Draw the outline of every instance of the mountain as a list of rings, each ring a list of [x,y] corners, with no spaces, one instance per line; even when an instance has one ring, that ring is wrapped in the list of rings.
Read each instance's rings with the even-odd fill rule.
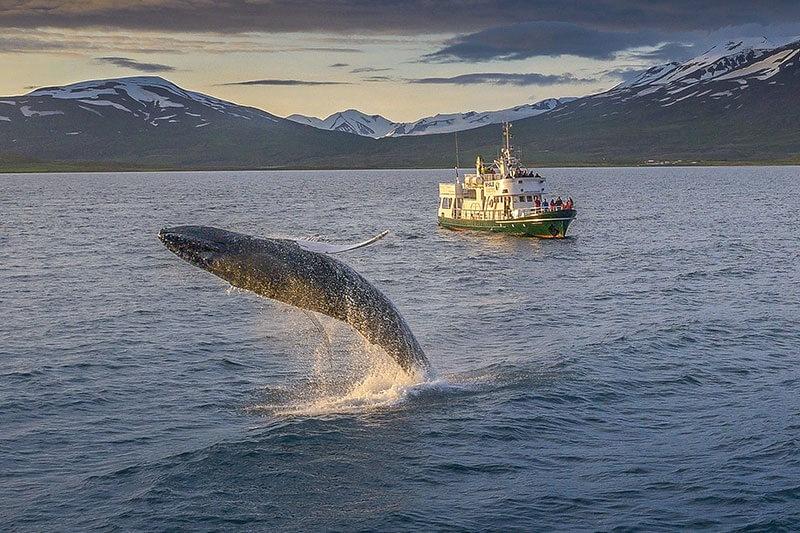
[[[188,166],[202,168],[232,167],[239,168],[300,165],[317,157],[324,157],[326,161],[339,157],[353,148],[354,135],[324,131],[287,120],[258,109],[240,105],[184,89],[159,77],[143,76],[83,82],[64,86],[38,89],[23,96],[0,98],[0,162],[74,162],[83,164],[109,162],[125,167],[168,168]]]
[[[39,88],[22,97],[4,99],[4,120],[8,122],[23,118],[77,114],[76,119],[88,113],[100,117],[115,115],[118,120],[121,116],[115,112],[120,112],[128,116],[124,118],[152,128],[172,124],[190,125],[196,128],[205,127],[222,118],[231,118],[277,122],[278,117],[257,109],[247,108],[195,92],[185,90],[159,77],[142,76],[117,79],[83,82],[61,87]],[[79,135],[81,130],[73,133]]]
[[[191,169],[250,168],[415,168],[451,167],[455,158],[452,134],[432,134],[471,120],[466,113],[421,130],[429,134],[410,134],[413,126],[392,136],[394,129],[378,138],[349,133],[347,128],[330,131],[275,116],[267,112],[188,91],[160,78],[141,77],[89,82],[38,90],[23,96],[0,98],[0,169],[52,169],[187,168]],[[514,120],[513,142],[527,163],[540,166],[675,163],[800,162],[800,98],[800,41],[777,46],[758,40],[726,42],[687,62],[659,65],[605,92],[560,103],[536,115]],[[500,127],[492,124],[459,131],[459,159],[465,162],[480,154],[490,158],[500,142]],[[340,119],[358,119],[378,137],[387,124],[368,115],[342,113]],[[514,118],[513,110],[504,110],[506,119]]]
[[[671,96],[680,95],[662,100],[662,106],[672,105],[678,98],[683,99],[693,97],[699,93],[685,93],[689,89],[709,88],[714,84],[736,80],[730,87],[737,89],[748,88],[748,79],[753,78],[759,81],[763,81],[779,73],[782,66],[791,66],[790,62],[798,52],[795,46],[779,47],[771,46],[766,38],[732,41],[713,47],[700,56],[682,64],[673,62],[651,68],[632,81],[618,85],[610,93],[622,93],[631,96],[641,97],[650,95],[668,87],[667,94]]]
[[[796,126],[800,118],[800,41],[776,46],[763,39],[733,41],[716,46],[699,56],[683,63],[670,63],[649,69],[631,82],[621,84],[603,93],[587,96],[561,105],[549,112],[514,122],[515,145],[520,148],[526,160],[542,165],[575,164],[649,164],[663,162],[800,162],[800,131]],[[458,135],[462,153],[493,154],[500,133],[490,126]],[[411,153],[446,154],[452,141],[433,136],[423,145],[410,144],[407,138],[397,138],[390,154]],[[445,165],[449,157],[441,157],[425,163]]]
[[[551,98],[537,102],[496,111],[443,114],[423,118],[414,122],[402,123],[393,122],[379,115],[368,115],[356,110],[349,110],[333,114],[324,119],[295,114],[285,118],[296,122],[331,131],[340,131],[374,138],[407,136],[408,135],[427,135],[467,130],[481,127],[486,125],[519,120],[550,111],[560,105],[576,98]]]
[[[398,125],[379,115],[368,115],[357,110],[350,109],[342,112],[335,113],[323,119],[296,114],[285,117],[289,120],[321,129],[332,131],[337,131],[369,137],[378,138],[386,136]]]

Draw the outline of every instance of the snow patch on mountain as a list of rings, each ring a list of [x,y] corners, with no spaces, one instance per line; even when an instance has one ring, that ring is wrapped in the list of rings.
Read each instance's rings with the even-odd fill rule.
[[[26,117],[42,116],[40,117],[49,116],[62,115],[65,113],[61,111],[39,110],[34,110],[29,106],[25,105],[20,107],[20,112]]]
[[[82,105],[78,105],[79,108],[89,112],[98,116],[103,117],[103,114],[96,110],[89,108],[86,107]]]
[[[122,105],[115,102],[104,100],[96,100],[80,99],[79,102],[84,103],[89,105],[104,106],[110,106],[125,112],[132,113],[129,109]]]
[[[800,42],[796,41],[777,46],[763,37],[754,39],[740,39],[713,46],[702,54],[683,63],[669,63],[652,67],[630,82],[621,83],[608,92],[594,97],[609,97],[619,100],[626,100],[654,95],[662,107],[667,107],[691,98],[709,97],[715,99],[732,96],[737,92],[750,89],[750,81],[765,81],[793,65],[800,51]]]
[[[414,122],[400,123],[393,122],[379,115],[368,115],[356,110],[349,110],[333,114],[324,119],[296,114],[285,117],[289,120],[322,129],[345,132],[374,138],[447,133],[472,129],[486,125],[529,118],[552,110],[564,103],[574,100],[574,98],[551,98],[539,102],[517,106],[512,108],[495,111],[442,114],[423,118]]]
[[[781,66],[797,55],[799,50],[793,50],[789,49],[780,51],[752,64],[745,67],[715,78],[718,80],[723,80],[747,77],[753,77],[763,81],[771,77],[780,72]],[[747,80],[738,80],[746,82]]]
[[[670,62],[670,63],[655,66],[648,69],[636,78],[630,81],[619,84],[613,89],[620,89],[645,86],[658,84],[658,82],[675,71],[681,64],[677,62]]]
[[[428,134],[447,133],[472,129],[489,124],[495,124],[503,122],[511,122],[548,112],[562,104],[575,99],[573,98],[563,98],[559,99],[551,98],[536,103],[526,104],[503,110],[484,112],[474,112],[447,114],[438,114],[432,117],[427,117],[412,123],[399,124],[388,136],[424,135]]]
[[[58,99],[96,100],[103,96],[114,96],[123,94],[136,101],[143,104],[155,104],[161,107],[185,107],[181,104],[173,101],[169,96],[201,101],[209,97],[195,98],[199,94],[186,91],[174,84],[162,78],[154,76],[140,76],[123,78],[82,82],[60,87],[44,88],[33,91],[26,96],[38,97],[45,96]],[[163,95],[160,91],[167,93]]]
[[[153,108],[160,109],[183,110],[183,116],[176,118],[175,123],[182,118],[193,124],[199,121],[208,123],[204,117],[218,113],[222,113],[246,120],[251,120],[254,116],[274,122],[279,120],[274,116],[262,111],[250,109],[203,94],[183,89],[171,82],[157,76],[137,76],[122,78],[87,81],[59,87],[40,88],[29,93],[22,98],[34,98],[38,101],[47,98],[57,101],[76,101],[86,105],[111,107],[139,118],[144,117],[145,123],[154,124],[148,117],[154,113]],[[104,115],[80,104],[80,108],[98,115]],[[189,106],[195,113],[188,113]]]
[[[324,130],[337,131],[376,138],[385,137],[397,124],[379,115],[369,115],[354,109],[348,110],[332,114],[324,119],[296,114],[285,117],[289,120]]]

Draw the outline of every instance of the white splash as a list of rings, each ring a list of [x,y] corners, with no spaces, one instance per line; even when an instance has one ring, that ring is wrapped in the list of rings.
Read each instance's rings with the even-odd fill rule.
[[[333,395],[306,399],[308,400],[276,409],[275,414],[282,416],[313,416],[355,413],[396,407],[404,402],[419,389],[428,387],[434,383],[427,381],[420,375],[410,375],[395,365],[395,369],[375,369],[342,395]]]
[[[247,410],[264,412],[281,417],[338,415],[371,412],[376,410],[396,408],[421,390],[444,385],[422,371],[407,373],[379,347],[371,344],[348,325],[321,314],[279,306],[288,312],[284,317],[290,321],[289,329],[299,332],[298,338],[304,339],[296,354],[301,368],[307,369],[306,377],[287,389],[280,389],[280,398],[252,407]]]

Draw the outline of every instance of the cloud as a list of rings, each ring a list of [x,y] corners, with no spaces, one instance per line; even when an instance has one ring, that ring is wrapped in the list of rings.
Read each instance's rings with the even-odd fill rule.
[[[349,66],[347,63],[334,63],[330,65],[329,64],[329,68],[341,68]]]
[[[660,30],[664,31],[709,30],[749,23],[767,24],[800,20],[800,4],[795,0],[773,0],[754,6],[752,0],[654,0],[647,2],[633,2],[629,0],[598,0],[591,2],[564,2],[560,0],[420,0],[336,0],[155,0],[0,0],[0,27],[51,28],[114,28],[219,33],[272,32],[307,32],[346,35],[357,33],[408,35],[473,32],[506,25],[509,18],[525,22],[564,22],[596,29],[623,31]]]
[[[424,61],[437,62],[507,60],[522,59],[540,56],[572,55],[597,59],[612,59],[618,52],[637,46],[659,43],[664,38],[654,32],[634,32],[604,31],[582,27],[574,24],[562,22],[529,22],[487,30],[458,37],[447,42],[445,47],[422,57]]]
[[[648,67],[632,66],[624,66],[622,67],[605,70],[597,74],[599,77],[615,79],[624,82],[629,82],[634,80],[648,70]]]
[[[422,84],[448,84],[463,85],[482,84],[523,86],[536,85],[553,85],[571,83],[592,82],[597,80],[586,78],[579,78],[570,73],[558,75],[551,75],[536,73],[519,74],[501,73],[472,73],[449,77],[438,77],[407,80],[411,83]]]
[[[350,46],[330,46],[326,44],[315,46],[288,47],[265,42],[258,35],[196,36],[177,34],[166,34],[162,32],[101,32],[89,30],[67,30],[10,28],[0,32],[0,52],[9,53],[33,53],[47,51],[55,53],[83,53],[107,56],[126,56],[131,53],[148,54],[181,54],[201,51],[206,54],[250,53],[262,54],[293,53],[311,53],[353,54],[362,53],[361,49]],[[329,39],[317,39],[324,42]]]
[[[330,81],[316,81],[289,79],[260,79],[258,80],[253,80],[233,82],[219,84],[219,86],[310,86],[333,85],[344,85],[349,84],[348,82]]]
[[[389,76],[386,76],[378,75],[376,76],[370,76],[364,77],[363,76],[362,81],[369,82],[380,82],[395,81],[395,79]]]
[[[142,62],[129,58],[123,57],[97,57],[96,61],[107,63],[120,67],[147,73],[168,72],[173,72],[177,70],[175,67],[163,64]]]
[[[361,68],[356,68],[350,71],[352,73],[368,73],[381,72],[393,70],[392,68],[386,68],[366,67],[359,67]]]
[[[678,42],[668,42],[660,45],[653,49],[645,51],[636,51],[631,54],[631,58],[649,62],[664,63],[674,61],[678,61],[682,62],[698,55],[700,52],[695,44],[690,44]]]
[[[63,49],[63,44],[58,42],[48,41],[16,35],[5,35],[0,38],[0,52],[7,53],[41,52],[44,51],[57,51]]]

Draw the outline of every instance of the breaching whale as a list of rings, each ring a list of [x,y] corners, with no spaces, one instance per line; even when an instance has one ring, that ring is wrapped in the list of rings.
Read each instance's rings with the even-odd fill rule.
[[[207,226],[182,226],[160,230],[158,237],[168,249],[186,261],[223,279],[233,286],[303,309],[321,313],[349,324],[369,342],[379,346],[407,373],[429,373],[430,366],[423,351],[406,322],[389,299],[351,267],[328,255],[368,245],[384,236],[386,232],[363,243],[339,246],[316,242],[271,238],[261,238]]]

